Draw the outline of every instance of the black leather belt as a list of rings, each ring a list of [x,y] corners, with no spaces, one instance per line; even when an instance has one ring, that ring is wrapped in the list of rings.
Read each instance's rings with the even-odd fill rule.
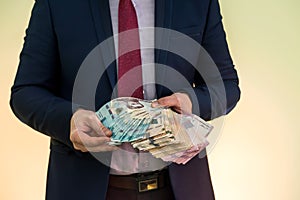
[[[110,175],[109,178],[109,186],[119,188],[132,190],[136,190],[139,192],[143,192],[150,191],[165,187],[165,186],[169,184],[169,174],[167,169],[162,169],[164,170],[151,172],[144,173],[140,173],[129,175]]]

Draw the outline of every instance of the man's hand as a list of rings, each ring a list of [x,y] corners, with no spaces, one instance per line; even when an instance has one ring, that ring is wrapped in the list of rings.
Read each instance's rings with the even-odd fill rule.
[[[110,137],[113,133],[103,125],[97,117],[94,112],[85,110],[79,109],[73,115],[71,119],[70,135],[70,139],[75,149],[84,152],[91,151],[89,152],[94,152],[111,151],[119,149],[106,143],[110,141]]]
[[[153,107],[169,107],[173,109],[175,111],[181,114],[191,114],[192,112],[192,103],[188,95],[184,93],[175,93],[172,95],[161,98],[154,102],[152,104]]]

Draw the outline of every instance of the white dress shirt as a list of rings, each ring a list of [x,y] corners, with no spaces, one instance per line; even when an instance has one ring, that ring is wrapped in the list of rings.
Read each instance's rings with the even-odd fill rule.
[[[155,82],[154,59],[154,49],[145,48],[150,46],[154,46],[154,29],[155,23],[154,25],[155,14],[154,16],[155,9],[155,5],[154,0],[131,0],[134,6],[136,11],[138,21],[140,41],[141,50],[142,70],[142,77],[144,88],[143,86],[144,92],[144,99],[156,99],[156,91],[154,83]],[[113,34],[117,37],[114,37],[116,57],[118,57],[118,36],[117,38],[118,30],[118,10],[119,0],[110,0],[110,6],[111,18],[112,22]]]
[[[156,99],[155,79],[154,56],[154,49],[145,48],[145,47],[154,46],[154,39],[155,13],[155,5],[154,0],[131,0],[135,8],[137,15],[139,30],[141,50],[142,69],[143,89],[145,99]],[[154,158],[151,154],[147,153],[138,153],[133,155],[122,150],[118,152],[113,152],[111,169],[109,174],[128,174],[144,172],[152,171],[164,168],[167,164],[160,159]],[[111,18],[112,22],[113,34],[115,35],[114,40],[116,52],[116,58],[118,58],[118,12],[119,0],[109,0],[110,6]],[[124,172],[115,170],[113,166],[125,166],[127,171],[129,167],[131,172]],[[147,27],[149,29],[142,29]]]

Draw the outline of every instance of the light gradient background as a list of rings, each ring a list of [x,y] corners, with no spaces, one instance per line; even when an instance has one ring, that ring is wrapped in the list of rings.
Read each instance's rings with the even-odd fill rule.
[[[271,0],[221,0],[222,11],[229,44],[240,78],[240,84],[242,92],[242,98],[235,110],[226,119],[222,136],[214,150],[209,155],[211,172],[217,200],[300,200],[300,146],[299,116],[300,110],[300,76],[300,38],[300,4],[298,0],[275,1]],[[19,122],[13,115],[8,105],[10,90],[18,64],[18,57],[23,43],[24,31],[27,25],[34,0],[0,0],[0,7],[0,126],[0,200],[37,200],[44,199],[46,174],[49,150],[49,138],[32,130]]]

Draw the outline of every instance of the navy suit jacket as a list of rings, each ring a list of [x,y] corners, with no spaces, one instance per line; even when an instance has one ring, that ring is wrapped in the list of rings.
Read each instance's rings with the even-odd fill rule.
[[[26,34],[24,46],[20,56],[20,62],[14,84],[12,88],[10,104],[14,113],[20,120],[36,130],[51,137],[51,151],[49,163],[47,182],[47,199],[105,199],[109,171],[109,167],[102,164],[87,153],[75,151],[69,138],[70,122],[74,109],[80,102],[72,102],[73,87],[77,73],[86,56],[99,44],[112,35],[112,28],[108,0],[36,0]],[[226,109],[212,116],[210,94],[204,81],[186,61],[171,53],[161,50],[155,50],[155,62],[170,66],[183,74],[190,84],[195,84],[193,91],[196,95],[196,99],[191,100],[199,105],[200,110],[199,115],[206,120],[226,114],[235,106],[239,99],[240,93],[238,85],[238,78],[229,53],[223,28],[218,0],[155,0],[155,26],[176,30],[188,35],[204,47],[216,64],[224,82],[226,94]],[[204,159],[195,158],[185,165],[179,165],[173,164],[169,166],[171,181],[176,199],[201,199],[208,200],[214,198],[206,156]],[[95,107],[88,109],[96,110],[111,99],[113,87],[116,83],[116,66],[115,61],[102,76],[97,86],[96,94],[92,101],[96,101]],[[157,98],[173,93],[166,88],[157,84]],[[107,154],[108,161],[111,156]]]

